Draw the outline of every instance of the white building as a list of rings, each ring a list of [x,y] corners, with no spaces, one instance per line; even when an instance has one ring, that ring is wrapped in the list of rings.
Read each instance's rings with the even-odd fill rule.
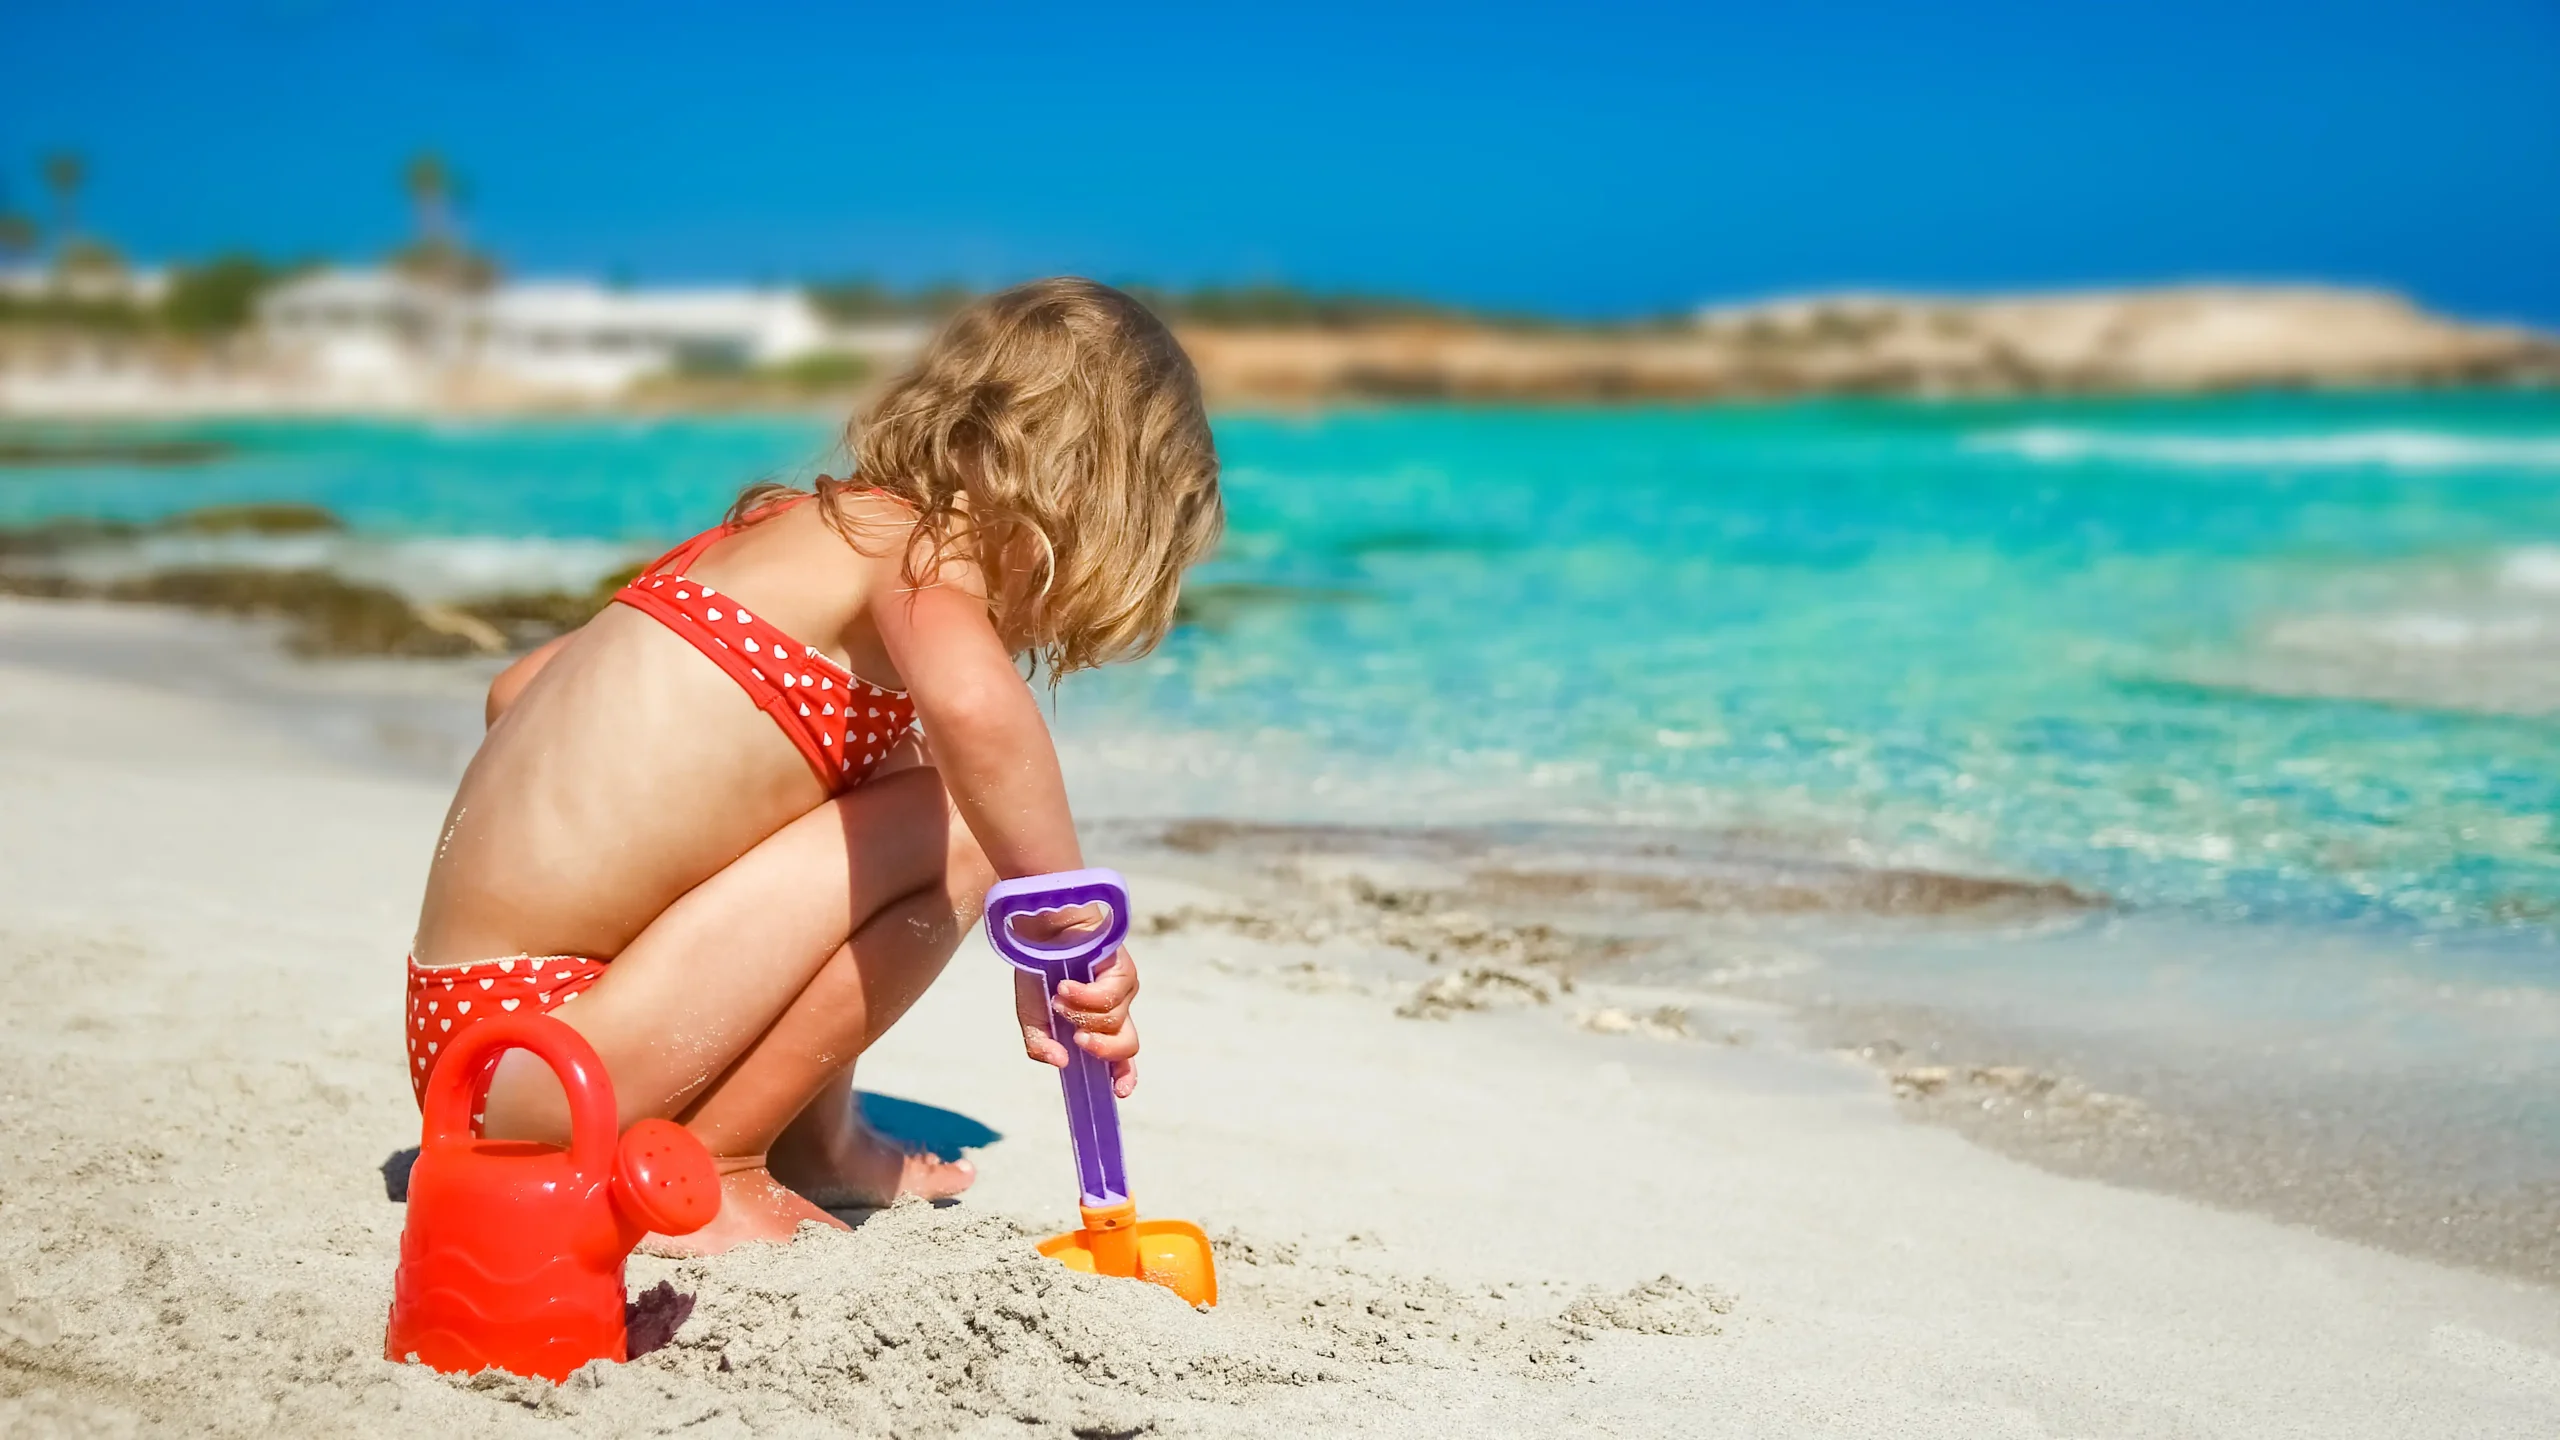
[[[399,401],[423,400],[439,373],[459,362],[467,332],[464,300],[390,271],[317,271],[275,287],[259,300],[257,318],[260,335],[274,351],[304,367],[318,384],[353,397]]]
[[[0,268],[0,294],[20,301],[65,298],[87,301],[123,301],[142,306],[156,305],[167,293],[170,279],[167,270],[141,270],[117,266],[75,270],[67,274],[48,264]]]
[[[279,286],[259,302],[259,331],[275,353],[304,365],[320,382],[386,400],[415,399],[452,380],[491,381],[532,393],[587,400],[610,399],[644,377],[680,369],[731,371],[783,364],[818,354],[851,354],[887,364],[902,361],[921,347],[928,331],[917,325],[832,328],[798,290],[735,288],[624,290],[576,280],[525,282],[471,294],[382,270],[325,270]]]

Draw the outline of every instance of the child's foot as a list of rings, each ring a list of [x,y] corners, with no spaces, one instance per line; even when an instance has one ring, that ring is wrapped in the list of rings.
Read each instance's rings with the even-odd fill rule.
[[[832,1123],[811,1124],[809,1115],[787,1129],[775,1144],[769,1157],[774,1177],[814,1204],[833,1208],[881,1207],[905,1196],[939,1200],[958,1194],[975,1181],[975,1167],[966,1159],[943,1161],[928,1153],[912,1152],[861,1122],[849,1098]]]
[[[774,1178],[765,1166],[749,1166],[725,1171],[721,1177],[722,1203],[718,1215],[702,1229],[683,1236],[648,1235],[640,1247],[645,1253],[676,1258],[720,1254],[739,1245],[761,1241],[789,1243],[803,1222],[813,1221],[839,1229],[851,1228]]]

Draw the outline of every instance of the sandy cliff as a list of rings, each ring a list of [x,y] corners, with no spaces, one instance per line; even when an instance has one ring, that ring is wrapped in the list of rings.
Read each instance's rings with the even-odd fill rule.
[[[1189,330],[1183,335],[1214,395],[1227,402],[1297,402],[1354,397],[1440,397],[1493,400],[1716,399],[1839,393],[1979,395],[2196,391],[2261,386],[2335,387],[2560,381],[2560,336],[2436,317],[2389,293],[2343,289],[2216,286],[1981,299],[1842,295],[1709,311],[1692,328],[1646,332],[1530,331],[1416,325],[1356,330]]]

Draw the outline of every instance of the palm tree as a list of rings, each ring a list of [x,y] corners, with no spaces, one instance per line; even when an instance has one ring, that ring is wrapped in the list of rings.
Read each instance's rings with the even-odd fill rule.
[[[67,243],[76,237],[79,231],[77,207],[79,196],[87,178],[87,165],[84,157],[76,151],[62,150],[46,155],[42,164],[45,181],[54,198],[57,213],[56,236],[58,244]]]
[[[28,215],[13,211],[0,211],[0,258],[21,259],[35,252],[40,242],[40,233],[36,222]]]
[[[442,157],[428,150],[412,157],[402,169],[401,180],[415,210],[417,236],[392,256],[393,266],[414,278],[462,290],[481,290],[495,282],[496,267],[489,257],[472,251],[462,242],[456,210],[463,197],[464,184]]]
[[[422,151],[408,161],[402,172],[402,183],[416,211],[418,244],[428,246],[449,243],[452,237],[452,205],[457,187],[454,175],[442,157],[431,151]]]

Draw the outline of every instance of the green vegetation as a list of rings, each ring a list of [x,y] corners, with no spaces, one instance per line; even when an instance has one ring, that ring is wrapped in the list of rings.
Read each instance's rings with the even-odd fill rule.
[[[247,253],[223,255],[201,266],[175,268],[169,286],[159,306],[158,322],[172,331],[189,335],[217,335],[237,332],[252,320],[257,299],[269,288],[296,273],[299,267],[276,266]]]
[[[1585,330],[1610,333],[1685,328],[1691,323],[1686,313],[1670,313],[1627,321],[1580,323],[1519,311],[1484,309],[1404,296],[1354,291],[1322,291],[1274,281],[1181,289],[1134,282],[1122,287],[1172,324],[1210,328],[1351,330],[1391,324],[1428,324],[1521,331]],[[829,320],[844,324],[904,320],[937,321],[974,298],[970,288],[947,281],[904,292],[872,279],[850,279],[811,285],[805,293]]]
[[[801,393],[821,394],[853,389],[868,377],[873,367],[861,356],[837,353],[818,353],[751,372],[783,388]]]
[[[33,327],[76,330],[112,334],[138,334],[155,328],[156,309],[122,296],[85,296],[64,289],[31,296],[0,293],[0,327]]]
[[[717,409],[749,409],[779,405],[796,406],[815,401],[840,398],[858,389],[872,374],[871,362],[860,356],[840,353],[819,353],[772,365],[751,367],[727,352],[680,356],[673,372],[641,378],[630,397],[644,404]]]
[[[1171,323],[1220,328],[1290,328],[1355,329],[1393,323],[1481,324],[1513,328],[1540,327],[1551,323],[1528,316],[1477,311],[1420,299],[1354,292],[1323,292],[1277,283],[1261,283],[1238,286],[1206,286],[1183,291],[1136,284],[1126,288]]]
[[[1318,291],[1273,281],[1237,286],[1205,286],[1183,291],[1136,284],[1125,287],[1171,323],[1209,328],[1353,330],[1395,324],[1429,324],[1520,332],[1578,332],[1612,334],[1684,330],[1693,323],[1685,312],[1667,312],[1622,320],[1578,321],[1518,310],[1478,308],[1412,297],[1352,291]]]
[[[93,242],[80,242],[93,248],[75,254],[84,268],[71,269],[68,258],[57,266],[55,285],[36,295],[0,294],[0,326],[53,328],[135,336],[159,333],[191,338],[212,338],[235,333],[251,323],[258,298],[270,288],[308,268],[305,264],[280,264],[245,254],[224,255],[202,265],[172,267],[167,288],[156,302],[146,302],[124,292],[81,283],[81,277],[112,277],[121,262]]]
[[[975,296],[973,290],[956,282],[945,281],[902,292],[871,279],[858,278],[810,284],[804,292],[812,305],[829,320],[840,325],[905,321],[938,321],[951,315]]]
[[[1122,287],[1170,322],[1213,327],[1248,328],[1357,328],[1387,323],[1434,322],[1514,328],[1551,328],[1557,322],[1523,314],[1480,311],[1419,299],[1353,292],[1321,292],[1273,282],[1232,286],[1204,286],[1187,291],[1136,283]],[[976,296],[972,288],[947,280],[903,292],[874,279],[856,278],[809,285],[805,293],[824,316],[840,324],[944,319]]]

